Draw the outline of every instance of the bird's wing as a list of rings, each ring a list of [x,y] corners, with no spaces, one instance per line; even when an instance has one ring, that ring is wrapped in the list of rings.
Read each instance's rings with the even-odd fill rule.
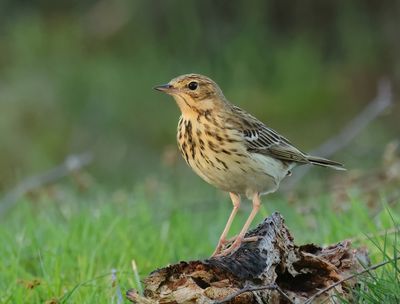
[[[244,138],[246,142],[248,151],[271,156],[284,161],[303,163],[307,163],[309,162],[305,154],[292,145],[287,139],[281,136],[273,130],[263,125],[256,129],[248,130],[243,130]],[[248,134],[252,134],[249,137]]]
[[[243,135],[247,149],[250,152],[262,154],[274,157],[283,161],[303,163],[309,163],[307,156],[291,144],[290,141],[270,128],[254,117],[241,109],[237,107],[234,107],[234,111],[239,115],[236,116],[239,121],[237,125],[238,128]]]

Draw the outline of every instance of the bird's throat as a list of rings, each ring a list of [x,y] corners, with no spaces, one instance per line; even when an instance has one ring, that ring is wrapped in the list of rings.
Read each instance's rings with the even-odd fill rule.
[[[197,112],[195,107],[191,105],[190,101],[185,97],[176,95],[174,98],[183,116],[192,116]]]

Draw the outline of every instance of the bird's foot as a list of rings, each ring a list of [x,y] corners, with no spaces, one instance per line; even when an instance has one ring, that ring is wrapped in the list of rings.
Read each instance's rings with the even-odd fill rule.
[[[214,255],[212,256],[214,257],[219,257],[226,256],[233,253],[234,252],[239,248],[244,239],[242,238],[236,237],[235,241],[231,244],[228,248],[221,251],[218,254]]]
[[[220,239],[215,250],[211,256],[212,257],[218,256],[222,251],[226,244],[227,244],[231,241],[230,240],[222,239]]]
[[[259,236],[255,236],[244,238],[240,238],[239,236],[235,236],[227,240],[220,240],[217,246],[217,247],[211,257],[216,257],[225,256],[230,254],[234,252],[240,247],[243,242],[254,242],[259,240]],[[230,242],[233,242],[228,248],[223,250],[226,244],[232,243]]]

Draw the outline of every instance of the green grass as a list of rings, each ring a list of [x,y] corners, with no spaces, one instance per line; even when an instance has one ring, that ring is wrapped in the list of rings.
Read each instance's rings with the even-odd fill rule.
[[[203,202],[188,193],[177,193],[162,187],[160,191],[150,191],[143,186],[131,191],[117,191],[111,194],[97,189],[79,195],[62,188],[52,189],[33,198],[21,200],[13,211],[1,219],[0,230],[0,303],[81,303],[117,303],[118,287],[123,295],[128,288],[138,288],[131,265],[132,260],[136,261],[140,277],[144,277],[152,270],[178,261],[205,258],[212,252],[231,208],[228,198],[217,192],[210,192],[203,195]],[[290,203],[276,196],[269,196],[254,224],[273,211],[278,210],[282,213],[298,244],[309,242],[329,244],[351,237],[360,237],[355,245],[368,247],[373,264],[399,255],[396,234],[363,239],[364,234],[382,232],[400,222],[399,208],[387,209],[383,198],[381,204],[383,211],[373,219],[369,216],[370,212],[360,197],[354,196],[339,213],[334,211],[330,197],[315,197],[307,203]],[[356,292],[360,303],[395,303],[400,300],[399,271],[400,264],[393,262],[365,276],[362,285]],[[243,223],[251,206],[245,202],[231,231],[238,231]],[[112,269],[117,270],[117,281],[113,283],[111,277]]]

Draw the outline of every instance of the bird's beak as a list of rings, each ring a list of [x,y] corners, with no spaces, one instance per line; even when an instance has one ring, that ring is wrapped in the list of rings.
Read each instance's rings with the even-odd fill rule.
[[[155,86],[154,89],[158,91],[163,92],[167,94],[170,94],[177,90],[171,85],[169,84],[165,84],[163,85]]]

